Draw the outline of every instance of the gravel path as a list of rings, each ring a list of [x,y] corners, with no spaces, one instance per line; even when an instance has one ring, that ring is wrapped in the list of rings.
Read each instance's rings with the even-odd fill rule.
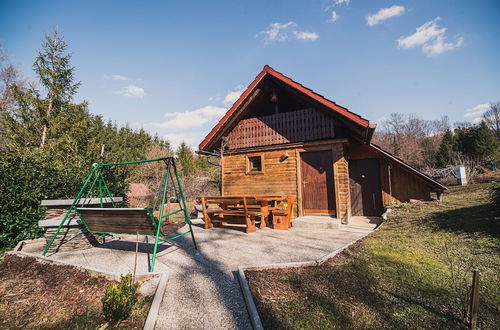
[[[155,271],[169,272],[170,276],[164,299],[161,306],[156,327],[160,329],[251,329],[250,323],[236,273],[238,265],[264,265],[274,263],[309,261],[320,258],[326,254],[368,234],[377,226],[377,221],[370,221],[365,218],[354,217],[348,225],[341,225],[340,229],[330,230],[312,230],[295,228],[285,231],[273,230],[268,228],[248,234],[236,229],[214,228],[207,230],[201,229],[201,221],[194,227],[195,235],[200,251],[197,256],[190,238],[188,234],[176,240],[172,244],[164,243],[159,250]],[[54,254],[52,258],[83,264],[96,268],[118,273],[126,273],[132,270],[134,264],[135,236],[123,237],[123,240],[110,242],[100,247],[80,251],[66,252]],[[152,245],[140,243],[137,273],[146,273]]]

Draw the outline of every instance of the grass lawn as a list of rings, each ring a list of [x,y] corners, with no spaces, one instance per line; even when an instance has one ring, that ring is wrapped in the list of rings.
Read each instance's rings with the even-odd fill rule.
[[[98,329],[107,322],[103,319],[101,297],[106,287],[114,282],[103,277],[91,276],[87,272],[71,266],[41,263],[32,258],[23,258],[7,254],[0,262],[0,329]],[[142,329],[149,310],[151,297],[141,297],[139,302],[135,306],[131,316],[118,324],[107,328],[132,329]]]
[[[479,269],[481,278],[480,286],[479,329],[496,329],[500,323],[500,248],[500,220],[495,218],[494,211],[488,203],[488,184],[476,184],[463,187],[452,187],[442,202],[429,202],[403,205],[394,211],[380,229],[320,266],[295,269],[281,269],[246,272],[255,301],[264,326],[269,329],[382,328],[446,328],[451,329],[466,328],[465,317],[473,269]]]

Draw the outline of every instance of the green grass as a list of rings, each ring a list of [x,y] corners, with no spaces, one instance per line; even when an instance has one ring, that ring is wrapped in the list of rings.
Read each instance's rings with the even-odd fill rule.
[[[479,327],[483,329],[495,329],[500,322],[499,305],[500,271],[500,221],[494,218],[494,211],[488,201],[488,183],[461,187],[453,187],[442,203],[432,202],[403,205],[395,210],[379,230],[318,267],[311,267],[247,272],[252,291],[263,322],[266,328],[280,329],[295,328],[309,329],[340,328],[445,328],[449,329],[466,328],[465,312],[468,305],[469,291],[473,269],[478,269],[481,275],[480,294]]]

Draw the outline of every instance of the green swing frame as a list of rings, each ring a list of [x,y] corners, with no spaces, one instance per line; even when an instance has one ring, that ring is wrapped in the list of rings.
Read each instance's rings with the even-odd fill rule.
[[[154,227],[154,233],[145,233],[137,232],[138,235],[149,236],[155,236],[153,253],[149,267],[150,272],[154,271],[155,262],[157,258],[158,244],[175,239],[190,233],[196,252],[198,249],[193,230],[180,180],[175,163],[174,157],[166,157],[144,160],[113,163],[94,164],[91,171],[67,212],[43,252],[43,256],[45,256],[59,233],[73,211],[78,217],[84,227],[88,232],[100,234],[104,235],[109,234],[132,234],[124,230],[125,231],[109,231],[93,230],[85,220],[80,211],[90,200],[92,192],[97,182],[99,189],[100,208],[104,210],[110,210],[109,208],[105,209],[103,198],[105,192],[109,198],[113,208],[116,208],[116,204],[113,199],[104,177],[103,172],[103,168],[113,166],[127,165],[163,161],[165,164],[166,169],[161,181],[157,196],[156,196],[152,210],[146,207],[147,216]],[[188,226],[188,230],[172,237],[164,237],[171,233],[164,234],[161,230],[164,219],[183,211],[184,221]],[[169,198],[168,194],[169,182],[171,182],[177,203],[179,204],[179,209],[173,211],[165,210],[165,205],[170,206]],[[153,213],[159,206],[159,214],[158,219],[155,219]],[[85,198],[81,198],[87,190],[87,194]],[[93,207],[92,210],[98,210]]]

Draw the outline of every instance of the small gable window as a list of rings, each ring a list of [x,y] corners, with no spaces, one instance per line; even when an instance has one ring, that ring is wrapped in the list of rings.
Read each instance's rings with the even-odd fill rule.
[[[254,156],[252,157],[248,157],[248,168],[247,172],[252,173],[258,172],[262,172],[262,156]]]

